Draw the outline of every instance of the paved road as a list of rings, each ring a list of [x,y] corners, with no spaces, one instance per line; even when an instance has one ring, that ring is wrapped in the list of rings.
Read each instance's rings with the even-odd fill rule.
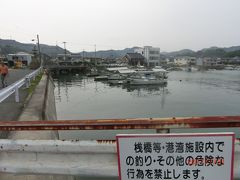
[[[27,90],[22,87],[19,92],[20,96],[20,102],[18,103],[15,102],[15,99],[14,94],[9,97],[1,103],[0,104],[0,121],[8,121],[17,120],[17,119],[21,112],[23,107],[23,103],[26,98],[28,94]],[[9,76],[7,77],[7,81],[8,85],[9,85],[24,77],[25,75],[30,73],[33,70],[25,69],[17,69],[19,70],[14,69],[10,69],[9,72]],[[0,83],[0,89],[2,88]]]

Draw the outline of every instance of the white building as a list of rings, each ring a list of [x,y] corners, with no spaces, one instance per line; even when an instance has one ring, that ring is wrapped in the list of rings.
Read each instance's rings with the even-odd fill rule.
[[[145,58],[145,61],[148,66],[159,66],[160,64],[160,48],[158,48],[150,46],[144,46],[143,48],[139,48],[134,50],[134,52],[142,54]]]
[[[14,65],[16,61],[22,61],[23,64],[27,66],[31,63],[32,59],[32,55],[24,52],[18,52],[20,53],[12,54],[8,54],[7,57],[8,61],[10,65]]]
[[[174,58],[174,62],[175,64],[180,66],[185,65],[187,65],[188,61],[189,60],[183,57],[176,57],[178,58]]]
[[[197,61],[195,57],[189,57],[185,56],[187,57],[178,57],[174,58],[174,63],[181,66],[182,65],[196,65],[196,61]]]
[[[222,66],[223,64],[221,59],[219,58],[198,58],[196,61],[196,65],[199,66],[210,67],[208,68]]]

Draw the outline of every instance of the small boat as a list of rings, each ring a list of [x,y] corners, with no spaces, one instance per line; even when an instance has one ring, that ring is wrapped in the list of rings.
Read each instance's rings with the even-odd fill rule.
[[[179,67],[171,67],[166,70],[168,71],[183,71],[183,69]]]
[[[192,72],[192,68],[190,67],[186,67],[186,71],[188,72]]]
[[[236,70],[231,66],[227,66],[223,69],[228,70]]]
[[[90,72],[92,73],[88,73],[87,76],[88,77],[95,77],[100,75],[96,72]]]
[[[143,76],[140,78],[132,78],[129,83],[131,85],[163,85],[167,83],[167,80],[163,78],[149,77]]]
[[[134,73],[130,76],[126,78],[125,78],[124,82],[125,84],[136,85],[163,85],[167,83],[167,73],[169,72],[163,69],[154,69],[152,70],[139,71],[136,73]]]
[[[94,77],[99,76],[99,74],[97,70],[98,69],[91,69],[90,73],[87,74],[87,77]]]
[[[126,78],[122,75],[118,74],[113,74],[109,76],[108,79],[109,80],[123,80]]]
[[[194,67],[190,66],[189,66],[185,68],[185,71],[189,72],[193,72],[198,71],[198,69]]]
[[[152,73],[147,72],[143,73],[138,73],[133,75],[125,80],[125,82],[131,85],[160,85],[160,84],[162,85],[167,83],[167,77],[165,75],[161,74],[161,75],[158,73]]]
[[[108,81],[110,85],[119,85],[124,83],[124,81],[122,80],[110,80]]]
[[[103,81],[108,80],[108,77],[110,76],[104,75],[100,76],[98,76],[94,78],[94,81]]]

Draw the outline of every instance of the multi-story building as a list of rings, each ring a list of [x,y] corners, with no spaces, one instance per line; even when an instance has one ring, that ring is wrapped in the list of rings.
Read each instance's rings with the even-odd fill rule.
[[[150,46],[144,46],[143,48],[139,48],[134,50],[135,53],[139,53],[144,56],[145,60],[145,62],[147,65],[148,66],[156,66],[160,65],[160,48],[158,48]]]
[[[198,58],[196,62],[196,65],[200,67],[209,68],[215,68],[219,69],[223,68],[223,63],[221,59],[219,58],[210,58],[204,57],[206,58]]]

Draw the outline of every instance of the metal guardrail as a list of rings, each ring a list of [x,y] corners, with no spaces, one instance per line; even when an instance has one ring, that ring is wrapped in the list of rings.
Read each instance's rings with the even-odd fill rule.
[[[102,177],[118,177],[117,151],[116,142],[83,141],[41,140],[6,140],[2,139],[0,142],[0,173],[27,174],[37,174],[66,175],[89,176],[97,178]],[[240,180],[240,175],[239,167],[240,165],[240,144],[238,140],[235,141],[234,176],[234,180]]]
[[[110,119],[88,120],[64,120],[42,121],[0,121],[0,131],[24,131],[47,130],[103,130],[136,129],[150,129],[165,130],[169,131],[169,129],[174,129],[197,128],[221,128],[240,127],[240,116],[211,116],[207,117],[184,117],[162,118],[148,118],[126,119]]]
[[[117,177],[118,175],[117,164],[116,143],[99,143],[96,141],[72,141],[50,140],[10,140],[0,139],[0,175],[3,173],[24,174],[61,175],[72,175],[98,177]]]
[[[5,89],[0,90],[0,103],[4,101],[7,98],[14,93],[15,93],[15,101],[18,102],[19,102],[20,98],[19,100],[19,88],[20,88],[25,84],[27,89],[30,85],[31,81],[31,79],[35,79],[36,76],[41,72],[42,68],[41,66],[40,68],[39,68],[31,73],[27,75],[23,78],[12,84],[7,87],[3,88]]]

